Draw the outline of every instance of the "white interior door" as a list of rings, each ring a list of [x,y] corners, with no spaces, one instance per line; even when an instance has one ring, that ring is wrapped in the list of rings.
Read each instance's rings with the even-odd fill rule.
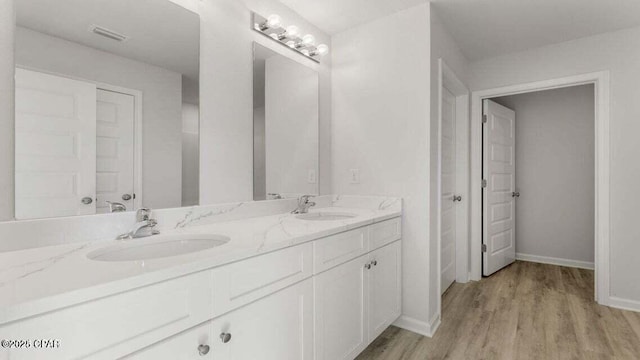
[[[515,258],[515,199],[513,195],[515,188],[515,112],[490,100],[483,100],[483,133],[483,179],[487,182],[483,188],[483,275],[487,276],[514,262]]]
[[[456,276],[456,205],[457,200],[455,191],[456,177],[456,100],[454,95],[447,89],[443,86],[442,91],[442,113],[441,136],[441,214],[440,224],[441,244],[441,293],[444,293],[455,280]]]
[[[135,115],[134,96],[106,90],[97,89],[97,146],[96,150],[97,156],[96,170],[97,212],[101,213],[110,212],[106,201],[123,203],[129,211],[134,209],[134,124]]]
[[[27,219],[48,217],[95,214],[96,168],[96,88],[94,84],[23,69],[16,69],[15,80],[15,136],[15,215],[17,219]]]

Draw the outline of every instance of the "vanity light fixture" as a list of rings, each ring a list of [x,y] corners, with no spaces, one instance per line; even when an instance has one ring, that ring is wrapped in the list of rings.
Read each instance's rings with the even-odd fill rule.
[[[319,58],[329,53],[329,47],[323,43],[316,46],[316,40],[314,36],[310,34],[302,36],[298,27],[293,24],[283,28],[281,17],[275,14],[265,18],[258,14],[252,12],[252,28],[256,31],[271,38],[281,44],[286,46],[312,60],[319,63]]]

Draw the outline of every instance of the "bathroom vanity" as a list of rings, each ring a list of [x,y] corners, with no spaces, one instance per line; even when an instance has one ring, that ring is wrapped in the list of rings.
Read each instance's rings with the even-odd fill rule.
[[[157,211],[160,235],[140,239],[79,242],[0,253],[0,339],[20,340],[55,339],[60,342],[57,348],[4,348],[0,350],[0,359],[85,358],[111,359],[122,357],[136,359],[307,359],[330,360],[354,358],[401,314],[401,199],[323,196],[317,198],[317,205],[307,214],[293,214],[280,210],[296,202],[288,200],[231,204]],[[185,243],[197,250],[175,255],[164,252],[162,243],[172,245],[175,254],[186,250],[178,244]],[[198,249],[198,242],[214,241],[215,246]]]

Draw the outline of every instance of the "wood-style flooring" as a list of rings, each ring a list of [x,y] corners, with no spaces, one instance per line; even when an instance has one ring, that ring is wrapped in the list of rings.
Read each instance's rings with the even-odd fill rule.
[[[482,281],[464,284],[454,283],[444,295],[442,306],[442,322],[434,337],[429,338],[392,326],[380,335],[356,360],[443,359],[555,359],[640,359],[640,313],[615,309],[596,304],[594,300],[594,271],[526,262],[517,262]]]

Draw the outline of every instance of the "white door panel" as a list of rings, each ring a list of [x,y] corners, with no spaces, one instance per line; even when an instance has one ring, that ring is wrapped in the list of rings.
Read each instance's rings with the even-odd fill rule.
[[[440,226],[441,246],[441,293],[444,293],[455,280],[456,276],[456,203],[454,202],[456,177],[456,140],[455,136],[456,130],[456,102],[455,97],[450,91],[443,87],[442,90],[442,113],[441,136],[441,212]]]
[[[97,200],[96,204],[98,213],[104,213],[110,211],[106,201],[123,203],[129,211],[135,209],[133,196],[134,188],[134,96],[126,94],[99,89],[97,89],[97,145],[96,184]],[[131,199],[127,200],[123,199],[124,194],[132,195]]]
[[[487,117],[483,127],[483,176],[487,183],[483,190],[483,244],[486,250],[483,254],[483,275],[488,276],[515,261],[515,201],[512,195],[515,190],[515,112],[490,100],[484,100],[483,107],[483,115]]]
[[[16,137],[15,172],[15,215],[17,219],[26,219],[61,216],[94,214],[96,210],[95,204],[96,134],[96,85],[84,82],[24,69],[16,69],[15,102]],[[85,196],[93,201],[88,204],[81,203]]]

